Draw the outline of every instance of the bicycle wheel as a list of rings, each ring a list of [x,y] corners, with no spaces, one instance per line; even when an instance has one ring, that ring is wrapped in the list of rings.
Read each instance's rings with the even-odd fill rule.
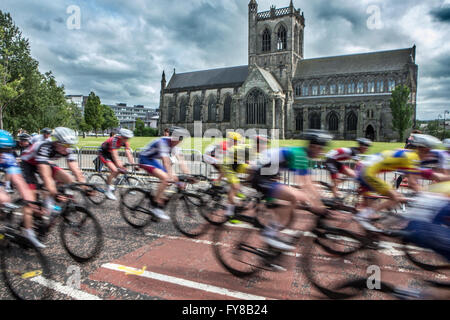
[[[342,217],[337,217],[329,218],[319,217],[315,226],[312,232],[317,236],[316,242],[328,253],[340,256],[350,255],[370,244],[370,242],[365,236],[365,232],[361,228],[358,223],[353,220],[350,214],[350,218]],[[340,215],[345,215],[344,213],[340,213]]]
[[[299,265],[301,265],[304,273],[307,278],[320,293],[331,299],[348,299],[358,296],[368,289],[368,282],[367,271],[370,266],[377,265],[374,257],[369,250],[359,250],[352,255],[340,256],[327,253],[321,245],[317,243],[317,239],[313,238],[307,238],[304,243],[304,250],[299,260]]]
[[[450,271],[450,265],[447,259],[431,250],[419,248],[416,245],[403,241],[404,249],[405,254],[410,261],[415,265],[425,270],[430,271]]]
[[[94,258],[98,255],[103,245],[103,232],[100,224],[92,213],[86,209],[78,206],[72,208],[68,208],[66,212],[63,213],[63,219],[60,224],[60,234],[63,245],[66,250],[73,259],[78,262],[85,262]]]
[[[149,197],[148,193],[144,190],[139,188],[127,189],[121,196],[120,207],[120,212],[125,221],[130,225],[135,228],[142,228],[148,224],[152,218],[152,214],[150,210],[151,206]]]
[[[96,192],[94,192],[90,195],[88,195],[88,199],[93,203],[97,205],[100,205],[104,203],[106,199],[105,193],[107,189],[106,182],[105,178],[100,174],[96,173],[97,174],[93,174],[87,179],[87,183],[90,184],[94,185]]]
[[[204,218],[212,225],[219,226],[225,223],[229,219],[225,214],[227,209],[225,204],[229,201],[220,192],[204,199],[205,206],[202,212]]]
[[[197,195],[185,193],[178,194],[171,198],[168,205],[169,211],[172,217],[172,221],[177,230],[187,236],[192,238],[197,237],[205,233],[210,225],[204,218],[201,212],[203,209],[203,203],[201,197]]]
[[[220,264],[230,273],[238,277],[246,277],[252,275],[258,271],[261,265],[261,258],[256,252],[264,253],[263,249],[265,246],[262,240],[258,229],[252,229],[249,224],[240,224],[239,227],[235,225],[224,225],[216,229],[213,235],[214,246],[213,247],[214,253]]]
[[[40,250],[24,237],[18,236],[7,241],[4,245],[1,251],[1,264],[3,280],[11,293],[15,298],[22,300],[42,300],[51,299],[52,295],[51,285],[50,281],[51,275],[47,260]]]
[[[143,185],[143,183],[140,179],[130,176],[124,176],[119,185],[118,185],[119,187],[124,189],[135,188],[139,187]]]

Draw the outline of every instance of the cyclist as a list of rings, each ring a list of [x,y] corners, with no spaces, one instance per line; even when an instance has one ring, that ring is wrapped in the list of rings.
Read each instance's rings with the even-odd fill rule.
[[[11,181],[18,191],[22,199],[26,201],[36,201],[33,193],[29,188],[22,175],[22,172],[16,161],[15,157],[11,153],[16,144],[9,132],[0,129],[0,168],[5,171]],[[24,234],[37,248],[46,248],[36,237],[33,227],[33,210],[30,205],[26,205],[23,210],[24,216]],[[3,204],[9,203],[11,200],[9,196],[0,189],[0,203]]]
[[[305,133],[305,137],[308,142],[308,147],[289,147],[270,149],[266,151],[263,157],[266,161],[252,168],[252,174],[251,181],[254,188],[262,193],[266,198],[283,200],[289,202],[289,205],[280,208],[276,208],[275,212],[278,218],[282,217],[285,213],[292,213],[296,206],[298,201],[309,203],[314,211],[323,212],[324,207],[321,201],[320,193],[313,184],[310,174],[310,160],[318,157],[323,151],[324,146],[326,146],[332,138],[328,133],[318,130],[311,130]],[[280,250],[293,250],[294,248],[281,235],[280,231],[282,227],[280,223],[274,220],[270,222],[268,226],[262,232],[263,240],[269,245]],[[281,170],[288,170],[295,173],[295,183],[302,188],[301,190],[290,187],[277,181]]]
[[[228,198],[227,209],[225,214],[229,217],[234,216],[235,202],[235,196],[238,195],[241,186],[239,177],[236,175],[247,173],[247,169],[249,168],[250,152],[250,148],[247,146],[242,144],[240,145],[236,145],[227,150],[227,156],[221,168],[230,186],[228,193]],[[244,195],[239,194],[240,198]]]
[[[406,240],[423,248],[431,249],[442,256],[448,261],[450,261],[450,182],[443,182],[431,185],[426,192],[421,192],[414,200],[411,204],[411,210],[402,216],[408,220],[407,225],[402,231],[401,236]],[[427,290],[420,290],[396,288],[397,294],[401,297],[414,297],[423,299],[430,298],[437,294]],[[445,299],[450,298],[447,292]],[[444,298],[442,296],[434,298]]]
[[[232,147],[236,145],[241,141],[242,141],[242,137],[239,133],[235,132],[227,132],[227,139],[218,144],[211,145],[206,148],[203,156],[204,162],[209,164],[213,166],[219,173],[219,177],[215,180],[217,183],[221,181],[225,173],[223,169],[224,160],[226,159],[227,155],[227,151]]]
[[[442,180],[446,179],[446,176],[437,173],[431,170],[424,170],[420,168],[421,161],[425,159],[430,155],[430,151],[440,143],[438,139],[428,135],[414,134],[412,143],[416,149],[412,150],[402,149],[382,152],[372,156],[366,161],[362,161],[362,166],[359,170],[358,179],[364,192],[373,191],[384,196],[387,196],[390,200],[370,206],[360,211],[355,217],[360,222],[362,226],[370,230],[377,231],[368,222],[375,212],[391,208],[400,203],[407,202],[404,197],[393,189],[385,182],[377,177],[378,173],[397,171],[405,173],[407,175],[409,187],[419,193],[420,187],[417,182],[417,176],[422,175],[425,179]]]
[[[117,177],[120,173],[124,173],[127,171],[119,157],[118,153],[118,149],[125,146],[125,152],[128,160],[130,164],[134,164],[133,156],[130,149],[129,140],[131,138],[134,136],[133,132],[127,129],[120,129],[117,135],[111,137],[102,144],[98,152],[99,158],[102,163],[107,166],[110,171],[110,173],[107,178],[107,192],[106,190],[105,195],[108,199],[116,201],[117,199],[113,193],[115,189],[112,185],[113,179]]]
[[[177,182],[178,180],[176,175],[174,174],[170,157],[173,156],[178,159],[180,167],[185,174],[189,174],[189,171],[184,162],[183,157],[176,146],[180,144],[183,139],[184,129],[176,127],[169,128],[169,136],[159,138],[149,143],[139,155],[139,166],[148,172],[152,176],[157,177],[160,181],[156,194],[152,203],[152,212],[159,218],[163,220],[170,220],[170,218],[164,211],[165,201],[163,198],[164,192],[170,182]],[[162,160],[162,165],[157,161]]]
[[[32,190],[36,190],[38,182],[36,176],[38,173],[50,195],[46,197],[45,205],[49,215],[54,211],[58,211],[54,205],[54,199],[58,194],[55,181],[65,184],[69,184],[74,182],[73,177],[55,164],[54,161],[61,158],[66,158],[69,169],[75,177],[78,182],[84,183],[85,179],[78,165],[77,157],[72,148],[78,142],[78,138],[75,132],[69,128],[59,127],[54,130],[54,135],[55,141],[41,141],[36,143],[26,150],[21,157],[25,179]]]
[[[37,135],[37,134],[32,137],[30,143],[33,144],[34,144],[41,141],[46,141],[50,142],[52,141],[51,137],[52,131],[50,128],[45,128],[41,130],[41,134],[39,135]]]
[[[368,148],[372,145],[372,141],[368,139],[364,138],[358,138],[357,140],[359,147],[344,148],[340,148],[332,150],[325,155],[326,160],[325,163],[326,168],[330,174],[332,182],[332,191],[335,198],[339,198],[337,190],[338,182],[339,184],[338,174],[341,173],[352,178],[356,178],[356,174],[354,170],[353,170],[341,162],[346,161],[352,159],[358,159],[358,156],[367,152]]]
[[[16,159],[20,157],[24,150],[30,146],[30,142],[31,136],[25,133],[22,133],[18,135],[19,140],[16,141],[16,145],[14,149],[12,149],[12,154]],[[14,191],[11,187],[11,183],[10,178],[8,174],[6,174],[5,181],[5,191],[8,193],[14,193]],[[20,162],[20,159],[17,161]]]

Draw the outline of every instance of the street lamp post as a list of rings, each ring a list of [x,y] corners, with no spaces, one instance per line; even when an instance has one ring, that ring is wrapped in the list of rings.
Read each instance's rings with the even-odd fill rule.
[[[439,130],[440,124],[440,119],[442,119],[443,118],[441,114],[439,114],[438,117],[438,130],[437,134],[438,132],[437,137],[439,133],[440,128]]]
[[[447,109],[444,114],[444,131],[443,138],[441,139],[445,139],[446,137],[446,118],[445,116],[448,112],[450,115],[450,113]]]

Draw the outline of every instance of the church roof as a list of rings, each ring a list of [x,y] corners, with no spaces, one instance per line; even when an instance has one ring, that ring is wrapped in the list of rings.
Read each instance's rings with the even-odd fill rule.
[[[173,75],[167,87],[168,90],[172,89],[193,88],[216,87],[229,85],[238,86],[242,84],[246,79],[248,75],[248,66],[236,66],[238,67],[233,67],[214,69],[199,71],[176,74]]]
[[[295,78],[301,78],[317,76],[369,72],[379,72],[399,70],[403,69],[407,63],[415,60],[415,47],[412,48],[368,53],[347,55],[340,56],[309,59],[302,60],[299,64],[296,71]]]

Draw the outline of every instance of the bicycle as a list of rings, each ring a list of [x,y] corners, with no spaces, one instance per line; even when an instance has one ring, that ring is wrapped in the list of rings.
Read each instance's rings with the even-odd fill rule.
[[[99,205],[103,204],[106,199],[105,193],[107,189],[107,185],[105,175],[106,174],[99,172],[92,174],[87,178],[87,183],[94,185],[99,192],[98,197],[90,199],[94,204]],[[115,190],[118,188],[135,188],[144,185],[143,181],[136,177],[131,175],[126,171],[117,177],[113,183]],[[125,167],[138,167],[139,165],[126,164]]]
[[[246,277],[252,275],[259,270],[275,271],[284,269],[280,263],[283,256],[283,252],[277,249],[273,248],[262,242],[260,233],[266,226],[268,221],[273,221],[273,210],[283,205],[282,203],[270,202],[266,201],[261,193],[252,199],[253,205],[245,207],[237,208],[234,215],[226,220],[230,223],[217,228],[213,234],[214,248],[213,246],[214,253],[220,264],[230,273],[238,277]],[[303,234],[302,230],[290,235],[290,241],[292,245],[297,245]],[[309,206],[299,204],[295,209],[309,211],[314,213]],[[288,227],[293,220],[294,212],[291,212],[285,227]],[[255,215],[244,214],[241,212],[255,210]],[[325,204],[335,209],[336,204],[330,202]],[[334,231],[330,227],[329,234]]]
[[[178,176],[179,183],[173,184],[175,189],[165,191],[167,197],[164,208],[168,208],[175,228],[183,234],[189,237],[196,237],[206,232],[209,225],[204,218],[202,211],[204,207],[204,203],[201,196],[194,192],[185,189],[186,183],[194,183],[196,175],[191,176]],[[152,207],[156,206],[151,190],[137,187],[129,189],[121,194],[120,208],[120,212],[125,221],[133,227],[139,229],[144,227],[151,221],[157,222],[160,220],[153,214]],[[177,206],[181,204],[184,207],[180,210]]]
[[[20,229],[15,229],[11,224],[15,211],[21,207],[10,204],[3,204],[0,213],[4,225],[0,228],[1,262],[1,271],[3,280],[13,297],[22,300],[43,300],[52,298],[52,292],[50,288],[49,280],[52,276],[47,259],[37,247],[21,233]]]
[[[44,202],[39,199],[34,202],[27,202],[21,199],[16,200],[13,204],[21,206],[29,203],[37,207],[33,214],[33,223],[36,230],[38,239],[43,242],[47,235],[54,226],[59,223],[59,234],[64,248],[71,257],[76,261],[82,263],[93,259],[98,255],[102,248],[103,244],[103,233],[102,228],[96,217],[86,208],[79,206],[74,199],[74,194],[92,191],[96,188],[88,184],[78,183],[74,183],[68,185],[58,186],[59,195],[56,200],[61,207],[61,212],[57,213],[53,212],[48,218],[45,214],[46,210]],[[23,218],[19,216],[19,221],[15,221],[15,227],[18,231],[23,225]]]

